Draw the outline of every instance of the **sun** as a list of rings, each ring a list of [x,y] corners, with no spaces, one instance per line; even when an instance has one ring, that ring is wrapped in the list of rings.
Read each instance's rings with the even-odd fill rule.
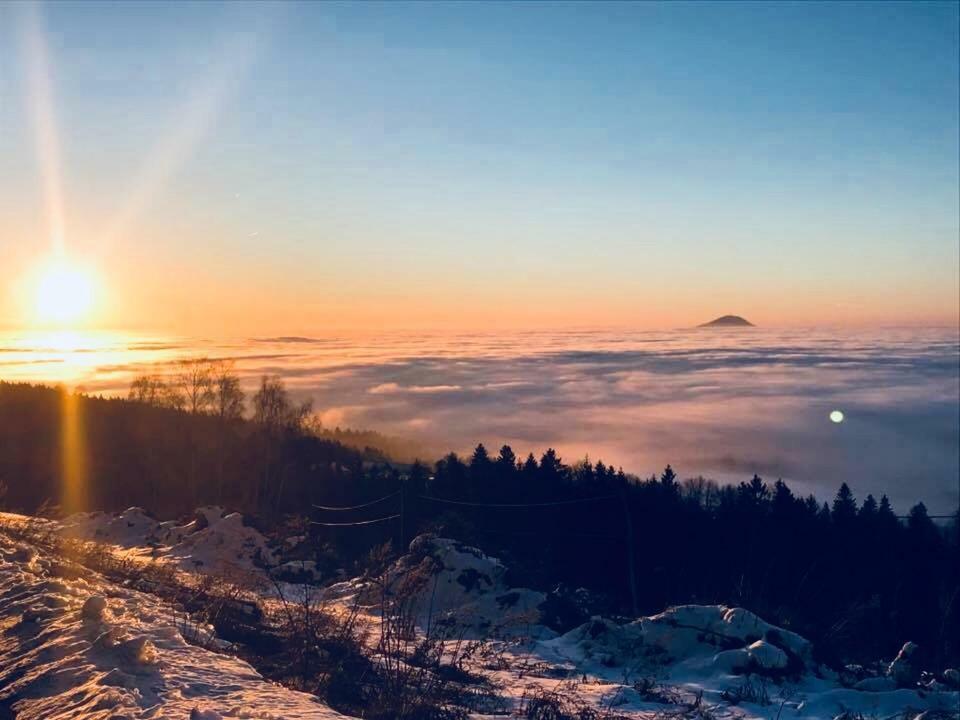
[[[93,271],[61,254],[50,258],[40,267],[35,284],[34,309],[36,321],[41,324],[74,324],[88,319],[94,307],[97,285]]]

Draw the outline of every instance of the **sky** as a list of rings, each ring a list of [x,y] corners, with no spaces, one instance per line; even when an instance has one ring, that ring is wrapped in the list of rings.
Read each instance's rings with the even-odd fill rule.
[[[452,330],[624,326],[653,329],[688,326],[731,311],[768,326],[956,325],[960,316],[960,72],[958,3],[377,4],[72,3],[0,6],[0,328],[19,330],[53,320],[37,317],[37,277],[53,252],[91,279],[92,307],[71,320],[76,325],[186,334],[249,335],[399,328]]]

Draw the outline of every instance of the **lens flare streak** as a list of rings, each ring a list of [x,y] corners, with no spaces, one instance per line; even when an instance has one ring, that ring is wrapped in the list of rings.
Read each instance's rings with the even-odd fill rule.
[[[36,134],[36,145],[42,180],[48,228],[53,252],[62,252],[64,245],[65,229],[62,192],[62,180],[59,141],[52,97],[52,85],[49,59],[38,5],[30,3],[21,6],[22,52],[27,74],[29,101]]]
[[[73,392],[64,389],[62,393],[61,408],[61,435],[60,458],[61,486],[61,503],[63,511],[70,513],[82,510],[86,507],[87,449],[80,397]]]

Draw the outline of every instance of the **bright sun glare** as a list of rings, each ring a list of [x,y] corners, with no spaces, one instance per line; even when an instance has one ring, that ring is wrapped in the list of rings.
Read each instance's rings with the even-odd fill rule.
[[[96,293],[96,284],[92,272],[62,256],[52,257],[39,271],[35,288],[35,306],[36,320],[41,323],[75,323],[87,318],[92,311]]]

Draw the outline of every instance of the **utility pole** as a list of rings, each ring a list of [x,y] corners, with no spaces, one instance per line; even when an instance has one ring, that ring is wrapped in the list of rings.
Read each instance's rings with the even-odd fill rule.
[[[626,490],[624,488],[621,492],[622,505],[624,513],[627,535],[626,539],[627,545],[628,576],[630,589],[633,615],[635,618],[639,615],[635,569],[635,546],[632,519],[628,506]]]
[[[400,477],[400,545],[399,552],[401,553],[405,552],[406,547],[405,538],[405,494],[406,478],[402,474]]]

